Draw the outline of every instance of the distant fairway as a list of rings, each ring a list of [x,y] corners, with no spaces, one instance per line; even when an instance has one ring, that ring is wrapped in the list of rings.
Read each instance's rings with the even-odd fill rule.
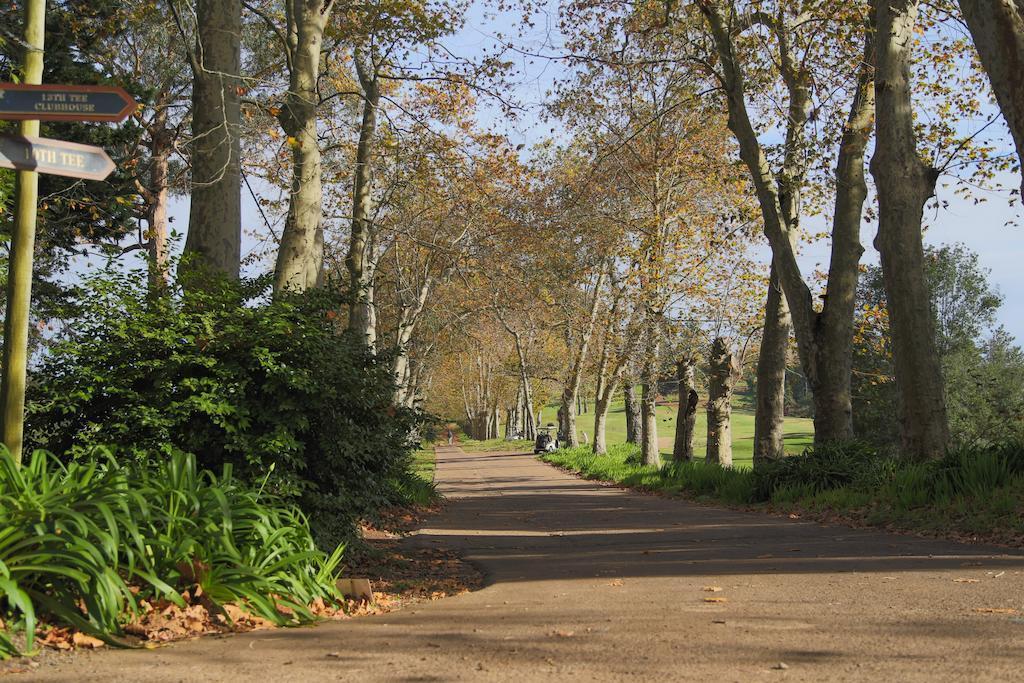
[[[754,414],[734,410],[732,416],[732,430],[734,466],[743,468],[752,466],[754,426]],[[813,420],[806,418],[787,417],[785,423],[786,449],[789,454],[799,454],[813,442]],[[671,457],[674,438],[677,407],[673,405],[658,405],[658,424],[659,444],[664,457]],[[607,444],[612,445],[626,442],[626,430],[624,406],[622,401],[614,402],[609,415],[607,429]],[[701,406],[698,410],[695,434],[695,456],[701,459],[704,455],[706,446],[706,412]],[[582,441],[584,431],[590,443],[593,438],[593,405],[589,413],[577,417],[577,430]],[[555,421],[557,407],[552,406],[545,409],[543,417],[545,424]]]

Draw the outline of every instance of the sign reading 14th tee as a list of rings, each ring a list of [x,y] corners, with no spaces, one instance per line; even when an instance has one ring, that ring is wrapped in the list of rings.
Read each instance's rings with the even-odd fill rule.
[[[23,170],[83,179],[104,180],[116,167],[103,148],[43,138],[8,135],[0,135],[0,168]]]

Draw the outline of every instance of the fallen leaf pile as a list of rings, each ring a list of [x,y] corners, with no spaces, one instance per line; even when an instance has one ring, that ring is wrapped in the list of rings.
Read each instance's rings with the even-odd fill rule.
[[[383,611],[389,611],[410,603],[425,600],[435,600],[464,593],[483,586],[482,575],[452,551],[437,547],[409,547],[401,543],[402,535],[421,525],[425,517],[440,511],[440,507],[411,509],[401,508],[385,512],[374,525],[364,524],[364,542],[367,548],[346,559],[347,575],[367,577],[373,584],[377,606],[384,605]]]

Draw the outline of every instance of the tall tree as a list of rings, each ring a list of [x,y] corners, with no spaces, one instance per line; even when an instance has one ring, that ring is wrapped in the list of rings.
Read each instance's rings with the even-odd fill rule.
[[[325,30],[330,23],[335,0],[284,0],[285,24],[280,29],[267,14],[260,12],[281,42],[288,73],[288,88],[282,104],[277,109],[277,117],[291,147],[292,175],[288,213],[281,236],[274,275],[274,291],[301,291],[317,286],[320,281],[324,258],[322,169],[320,143],[318,135],[318,110],[321,98],[319,82]]]
[[[839,42],[821,40],[822,36],[803,36],[808,28],[831,22],[850,11],[840,3],[795,13],[785,2],[770,10],[756,5],[741,12],[733,1],[701,0],[697,3],[707,22],[720,64],[718,72],[727,98],[730,126],[740,145],[740,155],[749,170],[760,203],[765,233],[772,248],[774,268],[789,307],[801,360],[815,399],[815,438],[818,443],[852,439],[852,417],[850,379],[853,312],[861,248],[859,235],[866,190],[864,178],[864,155],[871,132],[874,87],[870,56],[873,49],[873,27],[854,13],[864,47],[855,80],[847,122],[842,134],[836,171],[836,204],[832,235],[832,249],[826,297],[821,310],[817,310],[797,260],[801,196],[806,190],[809,142],[807,130],[815,105],[812,94],[813,79],[811,46],[818,50],[834,49]],[[774,170],[749,113],[744,57],[736,38],[755,27],[764,28],[773,42],[780,79],[788,97],[784,121],[785,133],[783,162]],[[778,449],[777,430],[765,416],[757,445],[762,448]],[[779,394],[777,378],[767,390],[759,403],[766,403]],[[766,368],[764,380],[778,377],[778,367]],[[775,340],[776,321],[766,322],[770,340]],[[825,11],[827,16],[815,16],[815,11]],[[850,34],[839,29],[840,38]]]
[[[1024,167],[1024,0],[960,0],[960,6],[985,69],[989,76],[994,94],[1015,141],[1019,159]]]
[[[190,149],[192,180],[189,226],[185,247],[187,253],[193,254],[199,266],[234,279],[239,276],[241,253],[241,129],[240,100],[245,89],[241,77],[242,0],[195,0],[195,27],[186,26],[176,0],[170,3],[183,38],[194,37],[194,48],[188,53],[193,75],[192,139]]]
[[[935,329],[924,272],[922,224],[925,203],[933,196],[939,172],[923,160],[918,151],[911,93],[910,72],[912,45],[919,9],[917,0],[876,0],[878,39],[876,58],[876,77],[878,84],[877,119],[877,146],[871,168],[879,194],[879,227],[875,245],[880,254],[889,313],[896,382],[898,391],[902,448],[908,454],[923,459],[942,457],[948,443],[949,433],[941,370],[936,344]]]

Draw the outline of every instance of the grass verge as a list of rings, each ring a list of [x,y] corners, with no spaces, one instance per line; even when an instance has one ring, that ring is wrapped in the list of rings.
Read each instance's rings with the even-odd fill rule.
[[[881,454],[859,444],[806,450],[802,455],[792,456],[758,471],[719,467],[701,462],[669,463],[659,468],[640,466],[636,445],[625,444],[612,447],[607,455],[595,456],[588,448],[566,449],[542,456],[542,460],[589,478],[668,495],[679,495],[736,506],[754,506],[767,510],[806,514],[821,519],[925,533],[960,540],[981,540],[1019,547],[1024,546],[1024,518],[1018,512],[1024,508],[1024,445],[1016,444],[950,452],[944,459],[921,464]]]
[[[533,442],[526,440],[517,440],[495,439],[483,441],[470,438],[464,435],[460,434],[456,444],[467,452],[531,452],[533,448]]]

